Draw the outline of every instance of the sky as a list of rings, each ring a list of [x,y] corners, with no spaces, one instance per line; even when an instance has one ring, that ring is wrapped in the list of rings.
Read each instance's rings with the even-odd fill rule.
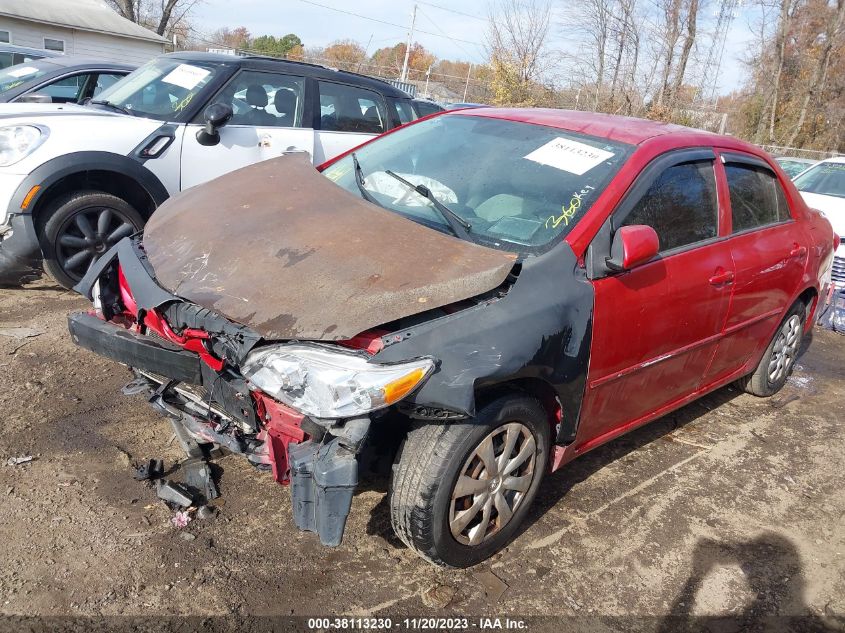
[[[418,5],[415,39],[439,58],[480,62],[484,60],[484,43],[489,0],[434,0],[427,2],[407,0],[227,0],[203,0],[193,14],[195,28],[206,35],[222,27],[245,26],[253,35],[297,33],[306,46],[325,46],[338,39],[353,39],[365,46],[370,42],[368,52],[406,40],[413,4]],[[719,92],[723,94],[741,86],[745,76],[745,68],[741,61],[753,37],[752,28],[758,17],[750,10],[741,6],[729,31],[720,80]],[[565,47],[566,34],[556,24],[553,28],[553,44]],[[567,3],[577,4],[577,0],[555,0],[556,10],[560,11]],[[372,19],[353,16],[352,12]]]

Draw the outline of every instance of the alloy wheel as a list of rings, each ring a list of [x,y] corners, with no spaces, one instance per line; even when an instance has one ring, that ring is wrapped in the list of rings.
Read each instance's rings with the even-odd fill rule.
[[[510,422],[493,430],[474,449],[464,464],[452,491],[449,518],[451,534],[459,543],[472,546],[478,545],[491,538],[508,524],[525,497],[535,476],[536,460],[536,444],[533,434],[527,426],[517,422]]]
[[[798,315],[792,315],[782,326],[777,334],[768,368],[767,376],[770,384],[774,384],[783,379],[790,369],[795,361],[800,343],[802,322]]]
[[[55,249],[57,258],[66,274],[76,281],[80,280],[101,256],[120,240],[132,234],[138,229],[121,211],[108,207],[97,206],[81,209],[67,219],[60,227],[56,240]]]

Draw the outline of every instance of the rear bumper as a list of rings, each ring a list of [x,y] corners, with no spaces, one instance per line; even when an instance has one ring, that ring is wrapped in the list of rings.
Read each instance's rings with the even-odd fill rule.
[[[201,360],[197,354],[151,337],[139,334],[102,320],[90,314],[84,313],[76,313],[68,316],[68,324],[72,339],[79,346],[111,359],[133,367],[166,376],[179,381],[197,385],[202,384]]]
[[[7,238],[0,240],[0,286],[16,286],[39,278],[41,274],[42,253],[33,222],[32,217],[28,214],[11,216]]]

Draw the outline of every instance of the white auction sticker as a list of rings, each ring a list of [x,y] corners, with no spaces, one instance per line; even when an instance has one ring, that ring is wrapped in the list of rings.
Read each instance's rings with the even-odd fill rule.
[[[17,69],[8,71],[6,75],[17,78],[33,73],[38,72],[38,68],[29,66],[27,66]]]
[[[613,152],[598,149],[586,144],[562,137],[557,137],[525,156],[526,159],[578,175],[582,175],[596,166],[614,156]]]
[[[166,76],[162,78],[162,81],[170,84],[179,86],[189,90],[194,88],[204,79],[210,74],[209,70],[187,64],[180,64]]]

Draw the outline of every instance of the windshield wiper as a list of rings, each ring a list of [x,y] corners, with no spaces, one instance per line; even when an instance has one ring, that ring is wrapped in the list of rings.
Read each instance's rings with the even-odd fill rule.
[[[385,170],[385,173],[392,177],[430,201],[434,207],[441,215],[445,219],[456,236],[473,241],[469,236],[472,225],[437,199],[429,188],[423,185],[415,185],[397,174],[389,170]]]
[[[350,155],[352,159],[354,168],[355,181],[363,198],[369,202],[385,209],[384,205],[380,204],[366,189],[364,185],[365,181],[361,167],[355,152],[351,152]]]
[[[119,105],[106,100],[92,100],[88,103],[96,105],[102,105],[131,116],[135,116],[132,111]]]

